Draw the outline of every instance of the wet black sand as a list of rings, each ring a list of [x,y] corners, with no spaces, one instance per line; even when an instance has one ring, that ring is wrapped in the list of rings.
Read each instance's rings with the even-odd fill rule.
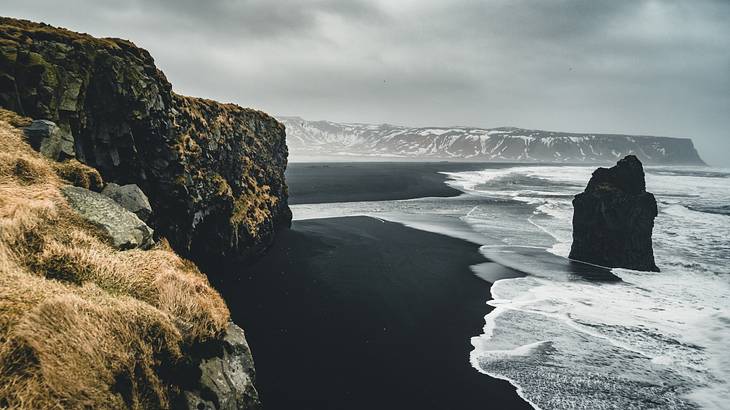
[[[342,202],[409,199],[423,197],[444,197],[461,195],[461,192],[445,184],[447,177],[439,172],[453,172],[507,167],[512,165],[499,163],[452,163],[380,162],[374,163],[361,162],[357,163],[289,163],[286,175],[290,195],[289,200],[290,204]]]
[[[487,280],[515,275],[514,271],[490,262],[479,253],[477,244],[366,217],[295,221],[291,230],[280,231],[272,248],[251,266],[219,267],[224,281],[218,284],[231,310],[233,320],[244,328],[253,351],[257,372],[257,385],[266,409],[529,409],[509,383],[480,374],[469,365],[470,337],[482,334],[491,284]],[[447,186],[441,171],[460,171],[509,166],[503,164],[425,163],[294,163],[289,166],[287,177],[291,204],[401,199],[429,196],[453,196],[461,193]],[[478,264],[477,276],[470,268]]]
[[[294,222],[292,230],[281,232],[273,248],[251,267],[227,267],[231,275],[219,286],[231,310],[233,320],[245,329],[256,361],[258,388],[267,409],[507,409],[528,408],[509,383],[481,375],[469,365],[470,337],[482,334],[490,284],[473,274],[468,266],[486,262],[475,244],[366,217],[348,217]]]

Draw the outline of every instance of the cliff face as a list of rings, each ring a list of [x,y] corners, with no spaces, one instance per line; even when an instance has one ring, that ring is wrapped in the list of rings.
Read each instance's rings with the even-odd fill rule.
[[[574,196],[573,241],[570,258],[603,266],[624,268],[647,271],[659,271],[654,260],[652,244],[652,235],[654,220],[658,213],[656,201],[654,195],[646,191],[644,170],[641,162],[634,156],[627,156],[611,168],[598,168],[593,174],[584,192]]]
[[[25,409],[67,408],[144,409],[260,409],[251,353],[242,330],[229,321],[230,315],[224,301],[195,265],[177,256],[164,241],[152,243],[149,228],[133,213],[105,195],[69,183],[97,189],[104,185],[97,172],[77,162],[58,163],[31,149],[21,128],[31,121],[0,108],[0,408]]]
[[[704,165],[690,139],[646,136],[566,133],[508,127],[488,129],[465,127],[443,127],[415,128],[382,124],[378,125],[368,124],[338,123],[326,121],[308,121],[295,117],[281,117],[287,129],[289,147],[293,156],[308,157],[346,156],[389,157],[486,161],[508,161],[578,163],[598,163],[613,162],[631,153],[647,163],[660,164]]]
[[[135,183],[148,195],[155,213],[150,223],[160,235],[166,237],[174,249],[193,258],[222,256],[247,257],[266,247],[272,241],[276,227],[289,224],[291,219],[284,176],[287,160],[284,126],[266,114],[229,104],[176,95],[162,72],[157,69],[149,53],[124,40],[96,38],[41,24],[0,17],[0,106],[32,118],[51,120],[59,126],[62,140],[73,140],[75,158],[99,170],[105,180],[122,184]]]

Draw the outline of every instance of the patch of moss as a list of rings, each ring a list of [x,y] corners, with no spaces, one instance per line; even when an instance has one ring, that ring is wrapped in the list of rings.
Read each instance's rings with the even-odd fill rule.
[[[211,179],[213,183],[216,188],[216,195],[224,197],[232,195],[232,190],[230,186],[226,180],[218,173],[214,173]]]
[[[27,37],[29,34],[39,39],[68,43],[75,43],[84,46],[89,46],[114,50],[119,50],[121,45],[131,44],[129,41],[109,38],[96,38],[84,33],[79,33],[68,30],[64,28],[55,27],[44,23],[39,23],[26,20],[16,19],[4,17],[0,17],[0,31],[6,39],[13,39],[17,41],[23,41],[23,36]]]
[[[1,61],[7,64],[14,64],[17,60],[18,53],[16,43],[12,41],[5,39],[0,38],[0,61]]]
[[[259,186],[254,178],[248,177],[246,179],[248,190],[237,197],[234,201],[233,211],[230,220],[231,224],[235,227],[244,226],[251,236],[255,236],[258,232],[260,225],[270,220],[272,216],[272,211],[278,202],[279,198],[270,194],[270,187],[267,185]]]

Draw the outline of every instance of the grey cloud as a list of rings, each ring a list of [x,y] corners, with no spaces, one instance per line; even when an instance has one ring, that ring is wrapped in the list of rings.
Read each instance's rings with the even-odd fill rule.
[[[282,1],[258,0],[247,0],[243,1],[229,0],[205,2],[196,0],[140,2],[136,5],[140,10],[150,6],[166,17],[174,16],[184,28],[198,32],[211,32],[221,35],[221,41],[243,35],[263,37],[298,33],[316,29],[319,17],[324,14],[335,15],[345,18],[377,18],[379,14],[376,8],[360,0],[340,2],[334,0]]]
[[[545,1],[529,0],[359,0],[353,1],[319,0],[126,1],[40,0],[4,0],[3,14],[43,21],[98,35],[125,37],[150,50],[178,92],[235,102],[274,113],[315,119],[431,125],[518,126],[569,131],[616,132],[694,137],[700,151],[711,163],[730,165],[730,66],[730,2],[723,0],[622,0],[600,1],[562,0]]]
[[[48,20],[67,20],[80,23],[80,31],[85,26],[100,30],[104,26],[114,28],[124,25],[143,32],[158,33],[168,35],[181,32],[215,35],[218,42],[223,43],[249,36],[248,40],[273,36],[300,34],[317,28],[318,20],[322,15],[332,15],[357,19],[375,19],[383,17],[378,8],[363,0],[286,0],[282,1],[260,0],[221,0],[211,1],[189,0],[130,0],[122,2],[115,0],[67,0],[63,2],[52,0],[41,0],[32,2],[11,1],[7,6],[18,16],[38,14],[46,16]],[[129,36],[134,37],[135,33],[130,30]]]

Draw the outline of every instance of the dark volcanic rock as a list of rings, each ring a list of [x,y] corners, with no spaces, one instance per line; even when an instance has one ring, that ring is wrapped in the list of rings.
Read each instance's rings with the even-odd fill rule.
[[[276,226],[288,225],[291,219],[284,176],[287,160],[284,126],[265,113],[228,104],[177,95],[148,52],[120,39],[100,39],[43,24],[0,17],[0,106],[32,118],[51,120],[59,127],[59,136],[72,136],[75,154],[78,160],[99,170],[104,180],[122,185],[136,184],[147,194],[154,210],[150,223],[159,234],[167,238],[175,250],[190,258],[228,256],[245,257],[258,252],[271,244]]]
[[[126,209],[132,212],[145,222],[148,221],[152,213],[152,209],[147,197],[141,189],[136,184],[130,184],[122,186],[114,183],[109,183],[104,188],[101,193],[106,196],[112,199]]]
[[[70,206],[90,222],[103,229],[117,249],[150,248],[153,244],[153,230],[138,217],[150,217],[149,222],[179,253],[197,260],[223,256],[246,258],[270,245],[277,227],[291,223],[284,177],[288,154],[283,125],[265,113],[228,104],[177,95],[147,52],[122,39],[99,39],[42,24],[0,17],[0,107],[38,120],[24,130],[33,148],[60,162],[55,164],[58,175],[75,185],[61,188]],[[180,408],[257,409],[261,407],[254,384],[253,360],[242,330],[231,323],[223,335],[180,347],[189,352],[183,365],[168,357],[155,357],[155,367],[169,383],[169,395],[179,398]],[[80,187],[101,190],[104,178],[109,183],[103,195]]]
[[[45,120],[34,120],[31,124],[23,129],[24,132],[29,142],[35,149],[39,151],[48,158],[56,161],[60,161],[75,157],[74,138],[70,133],[61,130],[56,124],[51,121]]]
[[[133,213],[127,210],[110,198],[84,188],[73,186],[65,186],[61,189],[71,207],[79,213],[82,217],[103,230],[109,237],[113,246],[118,249],[122,250],[138,248],[147,249],[154,245],[153,236],[153,231]]]
[[[176,408],[195,410],[213,410],[260,409],[261,405],[257,391],[254,385],[255,371],[250,349],[243,330],[234,324],[230,323],[222,339],[208,344],[204,357],[194,357],[195,361],[197,380],[187,389],[183,391]]]
[[[575,196],[573,203],[574,208],[573,225],[573,241],[570,258],[603,266],[626,268],[647,271],[659,271],[654,260],[652,244],[652,232],[655,218],[658,214],[656,201],[653,194],[646,192],[644,171],[641,162],[632,154],[619,161],[613,168],[598,168],[594,173],[585,191]]]

